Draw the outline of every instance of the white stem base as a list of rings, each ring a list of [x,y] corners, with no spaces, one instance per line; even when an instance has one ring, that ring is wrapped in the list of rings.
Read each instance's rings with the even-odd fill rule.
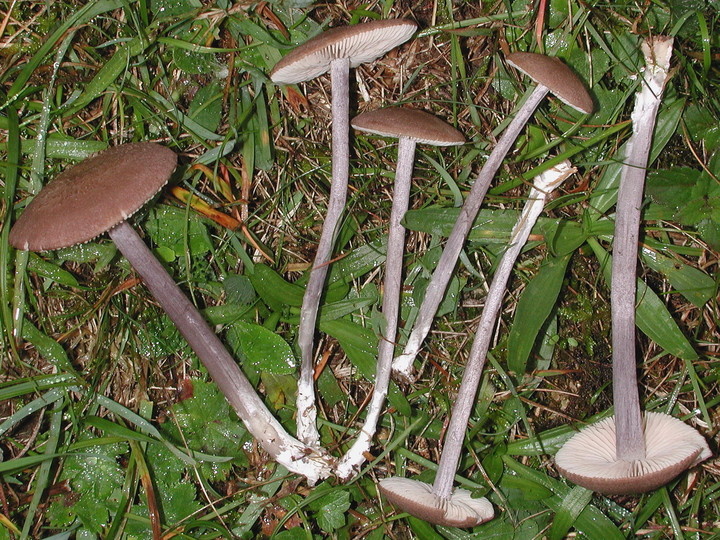
[[[365,455],[369,451],[389,388],[393,356],[396,338],[400,306],[400,299],[402,284],[402,268],[405,238],[405,229],[400,222],[408,209],[416,142],[407,138],[400,138],[399,142],[393,202],[390,219],[390,227],[387,251],[382,311],[386,323],[384,334],[380,339],[375,384],[365,421],[353,445],[338,463],[336,473],[341,479],[349,478],[361,465],[366,459]]]
[[[313,351],[314,353],[314,337],[320,300],[346,201],[349,177],[349,59],[344,58],[335,60],[331,63],[332,111],[332,180],[327,212],[316,254],[302,303],[298,342],[301,353],[301,360],[297,402],[297,437],[311,447],[319,447],[319,434],[316,423],[317,413],[315,401]]]
[[[273,459],[290,471],[306,477],[310,485],[331,475],[334,459],[321,449],[311,448],[289,435],[268,409],[233,358],[196,308],[187,298],[130,224],[125,221],[110,230],[109,234],[118,248],[142,278],[146,286],[186,339],[226,398],[236,411],[250,433]]]

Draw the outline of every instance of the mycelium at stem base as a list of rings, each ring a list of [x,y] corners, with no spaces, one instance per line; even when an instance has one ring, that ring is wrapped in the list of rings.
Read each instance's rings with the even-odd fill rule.
[[[382,314],[385,320],[385,328],[378,347],[378,360],[373,393],[367,409],[368,413],[354,443],[340,460],[335,473],[341,478],[349,478],[365,459],[375,432],[389,388],[393,355],[399,314],[399,300],[402,284],[402,267],[405,230],[401,223],[403,217],[408,208],[416,142],[406,138],[400,138],[398,150],[398,162],[393,193],[393,203],[391,211],[384,284],[383,291],[384,297]]]
[[[332,115],[332,179],[326,216],[323,225],[321,236],[303,299],[299,329],[298,343],[301,354],[301,360],[297,399],[297,437],[310,446],[319,447],[319,433],[316,426],[317,410],[315,403],[313,349],[315,328],[321,296],[339,226],[346,203],[349,173],[349,76],[350,62],[348,58],[341,58],[331,61]]]
[[[334,28],[321,33],[297,47],[280,60],[270,73],[270,78],[278,84],[291,84],[310,80],[330,70],[331,73],[332,125],[332,182],[328,205],[328,211],[303,301],[298,341],[301,354],[301,362],[297,401],[297,436],[310,446],[319,446],[319,434],[316,424],[317,414],[314,389],[313,340],[320,300],[346,198],[349,170],[349,69],[376,59],[413,36],[417,26],[414,22],[402,19],[390,19]]]
[[[271,457],[290,471],[305,476],[311,484],[330,475],[333,459],[317,449],[311,449],[288,434],[284,428],[269,411],[228,351],[195,307],[187,298],[129,223],[125,221],[109,230],[108,234],[121,252],[142,278],[144,283],[187,341],[223,394],[237,412],[250,433]]]
[[[709,457],[710,451],[704,438],[691,427],[668,415],[648,412],[642,417],[637,382],[635,330],[636,274],[640,218],[646,171],[657,114],[668,75],[672,50],[672,38],[656,37],[645,41],[642,46],[646,64],[632,115],[633,132],[628,143],[621,176],[616,209],[611,288],[614,416],[586,428],[569,440],[557,453],[555,459],[559,471],[572,481],[587,488],[607,494],[642,493],[662,486],[683,471]]]
[[[27,206],[14,225],[9,236],[9,243],[19,249],[38,251],[58,249],[87,242],[107,232],[130,263],[141,276],[156,299],[187,340],[251,433],[271,456],[291,471],[307,477],[309,484],[330,475],[334,460],[321,450],[310,448],[290,436],[272,415],[229,353],[195,307],[185,296],[161,264],[126,220],[163,188],[177,165],[177,155],[169,149],[154,143],[131,143],[110,148],[67,169],[47,185]]]
[[[569,162],[565,161],[536,177],[527,202],[511,234],[508,247],[502,257],[485,300],[485,304],[466,365],[459,391],[454,403],[450,422],[446,431],[444,445],[433,486],[409,479],[391,477],[381,480],[379,486],[382,493],[397,507],[415,516],[435,524],[462,527],[474,526],[493,518],[492,506],[485,498],[473,499],[468,491],[460,488],[453,489],[453,483],[465,437],[469,418],[474,405],[481,375],[508,280],[515,262],[543,208],[547,196],[575,171]]]

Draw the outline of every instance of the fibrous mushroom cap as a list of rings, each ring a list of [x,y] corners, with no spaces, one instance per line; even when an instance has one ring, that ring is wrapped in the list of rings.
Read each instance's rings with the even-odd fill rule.
[[[38,251],[58,249],[90,241],[132,215],[160,190],[168,181],[177,163],[177,156],[172,150],[155,143],[144,142],[120,145],[103,151],[67,169],[53,180],[34,198],[14,225],[9,237],[10,244],[19,249]]]
[[[434,524],[446,526],[461,527],[474,527],[495,517],[492,505],[486,498],[473,498],[469,491],[457,487],[449,500],[442,499],[433,493],[433,487],[429,484],[411,479],[396,477],[389,477],[380,481],[379,486],[380,490],[391,503],[398,508],[414,516]]]
[[[349,58],[351,68],[374,60],[406,41],[415,33],[417,26],[413,21],[402,19],[389,19],[342,27],[333,28],[321,33],[295,48],[278,62],[271,71],[270,77],[273,82],[280,84],[292,84],[310,80],[328,71],[333,60],[340,58]]]
[[[545,86],[559,99],[577,110],[587,114],[592,113],[594,106],[592,98],[582,82],[569,67],[557,58],[535,53],[521,52],[507,54],[506,59],[508,63],[531,78],[536,82]]]
[[[644,431],[647,455],[644,460],[625,461],[616,459],[616,441],[615,418],[611,417],[585,428],[568,440],[554,457],[558,470],[572,482],[597,492],[613,495],[643,493],[657,488],[667,483],[683,471],[710,457],[711,453],[704,437],[693,428],[671,416],[659,413],[647,412],[644,419]]]
[[[407,137],[417,142],[439,146],[450,146],[463,144],[466,140],[461,133],[450,125],[429,113],[412,109],[396,107],[379,109],[362,113],[355,117],[351,122],[353,127],[361,131],[383,136],[396,137]]]

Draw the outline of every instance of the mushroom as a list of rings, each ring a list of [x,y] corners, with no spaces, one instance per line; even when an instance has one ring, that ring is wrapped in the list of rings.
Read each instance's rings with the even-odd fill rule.
[[[579,111],[588,114],[593,111],[593,101],[579,78],[559,59],[535,53],[518,52],[509,54],[506,58],[507,62],[533,79],[538,84],[505,130],[478,175],[461,210],[428,285],[413,328],[402,353],[393,362],[393,373],[402,380],[411,381],[413,377],[413,362],[432,324],[433,319],[441,302],[464,243],[480,208],[491,181],[524,126],[546,95],[551,92],[562,101]]]
[[[515,262],[544,206],[547,195],[576,171],[567,160],[544,172],[536,177],[525,206],[511,234],[507,250],[503,255],[493,278],[464,372],[461,385],[454,403],[451,418],[445,434],[445,441],[433,486],[411,480],[391,477],[380,481],[380,489],[394,505],[415,516],[435,524],[468,527],[477,525],[494,517],[492,507],[486,499],[472,499],[466,490],[459,488],[453,489],[453,482],[462,449],[468,422],[471,413],[489,346],[508,280]]]
[[[672,38],[659,36],[647,40],[641,44],[646,64],[632,115],[633,132],[627,144],[627,154],[622,169],[616,208],[611,287],[614,416],[590,426],[573,436],[556,454],[555,461],[560,472],[576,484],[607,494],[640,493],[654,489],[668,482],[684,470],[708,458],[710,453],[707,443],[699,433],[676,418],[660,413],[646,413],[644,419],[641,411],[637,381],[635,330],[636,272],[639,230],[644,184],[655,121],[668,75],[673,43]]]
[[[386,108],[363,113],[355,117],[351,123],[356,130],[387,137],[399,138],[398,152],[386,257],[382,312],[385,322],[384,335],[380,338],[376,370],[375,385],[365,421],[353,445],[338,463],[336,474],[341,478],[347,478],[362,464],[376,430],[378,421],[388,390],[399,315],[405,234],[401,221],[408,208],[416,143],[439,146],[461,145],[466,141],[461,133],[440,119],[426,112],[405,108]]]
[[[183,293],[127,220],[166,184],[176,166],[177,156],[172,150],[154,143],[132,143],[110,148],[67,169],[51,182],[31,201],[15,224],[9,235],[10,244],[19,249],[35,251],[53,250],[86,242],[106,232],[141,277],[152,294],[186,339],[220,389],[237,412],[249,431],[275,460],[291,471],[305,476],[311,484],[329,475],[331,470],[330,458],[316,449],[312,449],[290,436],[272,415],[229,353],[195,307]]]
[[[435,494],[433,486],[424,482],[400,477],[391,477],[380,480],[379,484],[380,490],[390,503],[413,516],[437,525],[457,527],[473,527],[494,518],[494,510],[488,498],[473,498],[470,491],[460,488],[456,488],[449,499],[442,499]]]
[[[313,379],[313,341],[320,299],[328,269],[333,247],[346,201],[349,171],[349,69],[374,60],[406,41],[415,33],[417,26],[414,22],[402,19],[378,21],[330,29],[312,38],[289,53],[276,64],[270,74],[271,80],[278,84],[293,84],[309,80],[330,71],[331,75],[332,117],[332,179],[327,212],[316,254],[305,291],[301,313],[298,342],[301,353],[301,361],[297,400],[297,433],[299,438],[311,446],[319,445],[319,435],[316,425],[316,412]]]

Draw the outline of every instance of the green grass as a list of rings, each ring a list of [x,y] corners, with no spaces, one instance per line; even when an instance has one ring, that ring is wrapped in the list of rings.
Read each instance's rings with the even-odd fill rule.
[[[538,47],[534,11],[523,2],[320,4],[287,1],[260,5],[165,0],[64,2],[7,2],[3,5],[0,83],[0,151],[3,161],[0,242],[0,475],[0,538],[147,538],[160,534],[176,538],[409,538],[562,538],[571,533],[589,538],[712,538],[720,520],[720,474],[711,461],[655,492],[635,497],[603,497],[559,479],[550,457],[579,425],[611,412],[608,274],[605,263],[612,246],[614,200],[641,58],[638,44],[647,34],[675,34],[674,73],[661,108],[653,148],[642,234],[642,300],[638,306],[641,395],[645,409],[669,412],[700,429],[718,450],[718,253],[720,249],[720,183],[717,11],[709,3],[676,0],[634,4],[551,1]],[[15,251],[6,243],[11,224],[39,189],[67,166],[111,144],[153,139],[179,152],[181,164],[171,182],[197,197],[184,204],[168,190],[135,219],[149,243],[208,318],[283,424],[293,430],[295,375],[281,360],[294,351],[303,287],[320,233],[330,178],[327,77],[293,88],[275,88],[266,75],[288,48],[325,26],[392,16],[407,16],[420,22],[419,37],[374,65],[359,67],[355,111],[401,103],[431,111],[463,131],[469,142],[457,149],[418,148],[407,251],[401,340],[405,339],[442,245],[464,197],[507,117],[530,86],[502,62],[505,48],[559,55],[589,84],[599,111],[583,118],[552,98],[542,105],[493,184],[432,334],[422,352],[425,368],[417,384],[392,390],[370,463],[347,485],[330,479],[312,488],[274,465],[252,441],[193,354],[107,239],[39,256]],[[318,380],[324,445],[338,457],[350,444],[372,386],[381,296],[383,244],[389,212],[396,144],[355,134],[348,208],[320,324],[319,354],[329,360]],[[472,531],[435,527],[396,512],[378,496],[374,480],[395,473],[432,481],[447,419],[491,275],[532,178],[555,158],[570,158],[580,171],[548,206],[514,272],[465,445],[458,482],[494,502],[496,519]],[[196,212],[201,200],[226,217],[220,223]],[[228,217],[244,226],[229,230]]]

